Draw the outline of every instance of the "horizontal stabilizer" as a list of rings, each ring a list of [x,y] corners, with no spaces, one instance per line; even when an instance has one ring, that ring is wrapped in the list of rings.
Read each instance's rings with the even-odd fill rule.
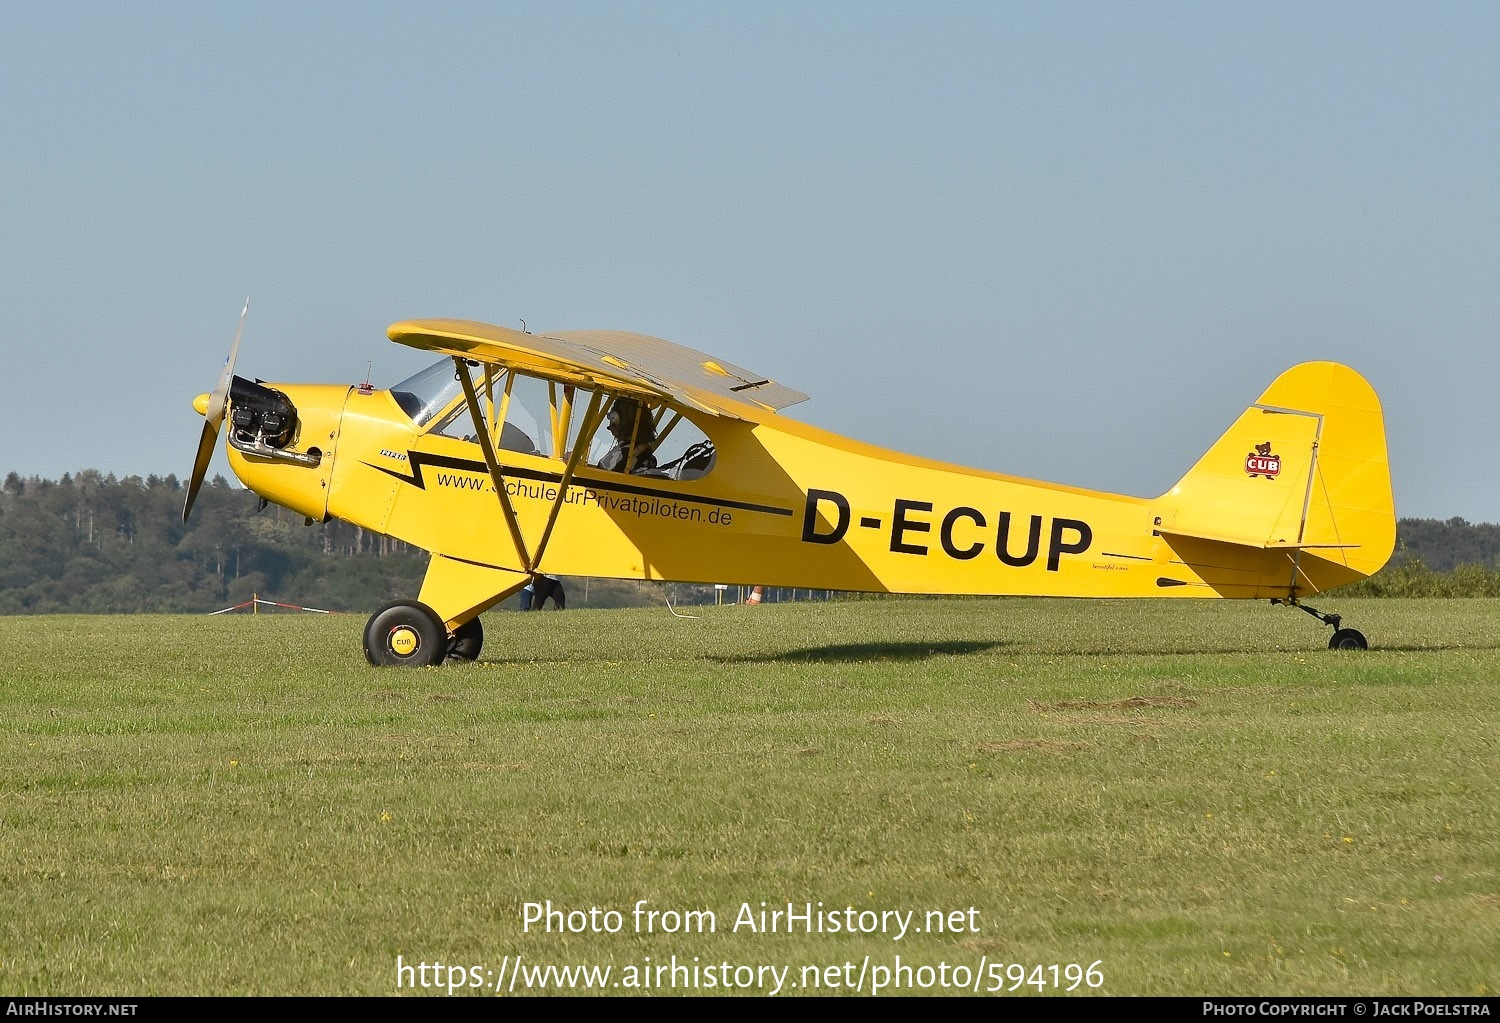
[[[1241,538],[1197,532],[1189,532],[1180,530],[1156,529],[1157,533],[1165,537],[1178,537],[1211,541],[1268,550],[1354,549],[1360,545],[1354,544],[1316,543],[1298,543],[1282,541],[1268,541],[1261,543],[1253,543]]]

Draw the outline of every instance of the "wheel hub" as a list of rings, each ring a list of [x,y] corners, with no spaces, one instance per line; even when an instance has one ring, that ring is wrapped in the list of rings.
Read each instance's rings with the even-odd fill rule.
[[[402,625],[392,630],[388,638],[388,646],[394,654],[403,657],[409,657],[417,651],[421,644],[420,638],[413,628]]]

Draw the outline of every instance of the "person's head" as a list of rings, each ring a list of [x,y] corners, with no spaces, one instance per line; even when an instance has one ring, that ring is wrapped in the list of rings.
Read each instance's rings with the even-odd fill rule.
[[[612,404],[607,415],[608,430],[618,439],[627,442],[634,436],[637,443],[654,440],[654,426],[648,413],[638,400],[628,397],[619,397]]]

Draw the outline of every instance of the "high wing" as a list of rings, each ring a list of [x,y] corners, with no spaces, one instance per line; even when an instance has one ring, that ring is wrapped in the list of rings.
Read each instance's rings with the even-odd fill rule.
[[[450,319],[429,319],[398,322],[388,329],[389,339],[415,348],[515,368],[592,389],[614,391],[671,401],[716,415],[750,421],[807,399],[807,395],[776,383],[763,376],[675,343],[635,333],[597,330],[533,334],[474,321]]]

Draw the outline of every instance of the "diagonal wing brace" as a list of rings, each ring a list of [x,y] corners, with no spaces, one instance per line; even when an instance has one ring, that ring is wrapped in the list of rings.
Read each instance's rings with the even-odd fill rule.
[[[586,410],[574,447],[559,482],[557,496],[552,502],[548,517],[534,555],[533,565],[539,565],[547,546],[561,508],[575,473],[587,450],[589,440],[603,418],[605,406],[605,392],[595,391]]]
[[[489,476],[499,499],[504,520],[510,533],[519,559],[527,573],[534,572],[535,562],[528,551],[514,508],[509,498],[489,431],[484,422],[477,394],[464,359],[453,356],[458,378],[464,391],[465,401],[474,424],[476,437],[481,447]],[[558,500],[562,499],[563,491],[560,490]]]

